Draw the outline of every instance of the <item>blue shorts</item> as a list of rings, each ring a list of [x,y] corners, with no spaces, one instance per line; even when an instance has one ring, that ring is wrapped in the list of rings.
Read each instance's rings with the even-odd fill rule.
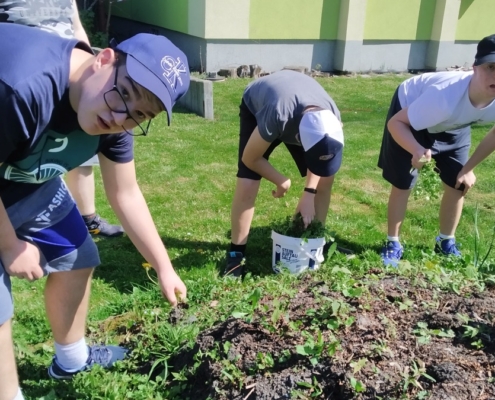
[[[53,272],[95,267],[100,263],[97,247],[93,241],[83,220],[64,182],[58,177],[44,184],[37,190],[25,198],[9,207],[7,213],[19,239],[27,241],[39,247],[41,259],[40,263],[45,276]],[[13,303],[10,278],[0,260],[0,326],[13,316]]]

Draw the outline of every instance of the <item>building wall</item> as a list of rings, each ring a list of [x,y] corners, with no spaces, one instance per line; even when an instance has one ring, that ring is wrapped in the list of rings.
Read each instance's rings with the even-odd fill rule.
[[[455,38],[458,41],[478,41],[482,38],[491,34],[495,33],[495,24],[494,20],[495,12],[495,0],[462,0],[460,8],[456,33]]]
[[[431,35],[436,0],[368,0],[366,7],[366,16],[364,34],[364,40],[392,40],[396,41],[429,40]]]
[[[258,64],[268,72],[288,66],[300,66],[330,70],[365,72],[370,71],[440,70],[453,66],[468,66],[472,64],[477,43],[482,37],[495,32],[495,25],[492,21],[495,10],[495,0],[127,0],[113,4],[114,26],[118,26],[120,31],[135,32],[146,30],[161,33],[178,40],[194,66],[203,71],[211,71],[244,64]]]

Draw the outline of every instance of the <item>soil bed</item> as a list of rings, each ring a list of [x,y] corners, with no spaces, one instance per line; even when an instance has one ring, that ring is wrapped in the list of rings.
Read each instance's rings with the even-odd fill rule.
[[[298,399],[314,398],[323,399],[477,399],[495,399],[495,327],[495,289],[489,288],[483,292],[463,296],[433,288],[425,284],[421,287],[412,286],[407,279],[388,277],[341,293],[330,291],[324,282],[316,282],[308,275],[294,296],[276,299],[268,297],[261,298],[253,314],[228,320],[200,334],[193,349],[184,349],[169,363],[175,372],[183,371],[187,380],[182,387],[180,398],[200,400],[213,399],[251,400]]]

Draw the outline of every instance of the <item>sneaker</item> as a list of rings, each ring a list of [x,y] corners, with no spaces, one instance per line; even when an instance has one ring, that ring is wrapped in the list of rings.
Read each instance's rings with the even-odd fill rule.
[[[97,214],[91,219],[86,218],[88,217],[83,217],[89,232],[92,235],[96,235],[106,237],[115,237],[122,236],[124,232],[122,226],[118,225],[113,225],[106,221]]]
[[[436,253],[440,253],[444,255],[453,255],[459,257],[461,256],[461,252],[457,249],[455,238],[441,239],[440,237],[436,237],[435,251]]]
[[[52,363],[48,370],[49,376],[55,379],[70,379],[77,373],[89,370],[96,364],[100,365],[104,368],[109,368],[117,361],[123,360],[128,353],[128,350],[119,346],[100,346],[96,345],[94,346],[88,346],[89,351],[89,355],[85,366],[75,371],[66,371],[59,365],[56,356],[53,357]]]
[[[226,267],[224,271],[224,276],[232,276],[237,278],[242,276],[243,271],[243,267],[245,263],[245,259],[242,252],[231,251],[227,253]]]
[[[388,241],[386,245],[382,247],[381,253],[381,257],[385,266],[392,266],[396,268],[398,267],[398,264],[403,254],[403,246],[397,241]]]

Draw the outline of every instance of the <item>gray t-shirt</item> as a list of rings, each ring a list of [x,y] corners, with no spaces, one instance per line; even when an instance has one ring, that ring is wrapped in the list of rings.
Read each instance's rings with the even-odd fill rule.
[[[9,22],[29,26],[33,26],[57,34],[62,37],[69,38],[73,38],[74,34],[73,23],[72,19],[74,15],[75,0],[9,0],[11,1],[0,0],[0,22]]]
[[[255,115],[261,137],[268,142],[273,142],[276,138],[287,144],[301,145],[299,138],[299,126],[304,109],[310,106],[317,106],[332,111],[340,122],[340,113],[334,101],[316,80],[302,73],[290,70],[283,70],[258,79],[248,85],[244,92],[243,99],[249,110]]]

